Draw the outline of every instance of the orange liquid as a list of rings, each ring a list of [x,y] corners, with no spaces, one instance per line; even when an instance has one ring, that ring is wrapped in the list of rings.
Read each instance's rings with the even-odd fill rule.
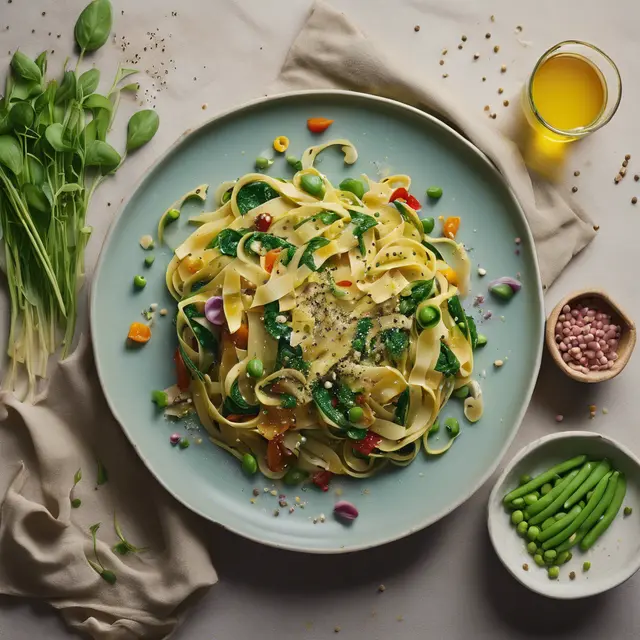
[[[547,59],[537,71],[533,79],[532,90],[533,103],[541,117],[554,128],[566,131],[587,127],[595,122],[600,116],[606,103],[606,86],[599,70],[585,57],[575,54],[558,54]]]

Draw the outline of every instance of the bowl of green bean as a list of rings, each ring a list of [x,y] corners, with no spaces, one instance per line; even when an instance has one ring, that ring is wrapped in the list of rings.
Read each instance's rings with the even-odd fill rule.
[[[630,450],[607,436],[591,432],[567,431],[546,436],[526,446],[508,464],[493,487],[488,503],[488,530],[495,551],[506,568],[519,582],[539,594],[558,599],[573,599],[591,596],[608,590],[626,581],[640,568],[640,461]]]

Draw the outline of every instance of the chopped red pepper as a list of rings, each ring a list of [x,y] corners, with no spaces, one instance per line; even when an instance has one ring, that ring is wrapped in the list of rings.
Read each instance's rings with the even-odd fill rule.
[[[317,486],[324,492],[328,491],[329,487],[329,483],[334,474],[329,471],[323,470],[317,472],[313,474],[312,478],[312,482]]]
[[[188,390],[191,382],[191,377],[185,364],[179,349],[178,347],[174,354],[174,359],[176,370],[177,386],[182,391]]]
[[[392,194],[390,198],[389,202],[393,202],[397,199],[407,200],[409,196],[409,194],[406,188],[400,187],[395,190]]]
[[[256,229],[260,232],[267,232],[273,222],[273,218],[270,214],[266,213],[261,213],[256,217],[254,222]]]
[[[353,449],[364,455],[370,455],[372,452],[382,440],[381,436],[371,431],[368,431],[366,436],[361,440],[355,443],[354,444]]]
[[[352,286],[352,282],[349,280],[343,280],[336,282],[336,284],[341,287],[348,287]]]
[[[332,407],[336,408],[338,404],[338,400],[336,397],[332,397],[331,400]]]
[[[320,133],[325,131],[334,121],[330,119],[328,119],[321,117],[315,117],[307,120],[307,126],[309,130],[313,133]]]
[[[363,393],[358,393],[355,398],[356,403],[359,405],[363,405],[366,403],[366,399]]]
[[[412,208],[417,211],[421,209],[422,208],[420,203],[414,196],[410,195],[409,195],[407,199],[407,204]]]

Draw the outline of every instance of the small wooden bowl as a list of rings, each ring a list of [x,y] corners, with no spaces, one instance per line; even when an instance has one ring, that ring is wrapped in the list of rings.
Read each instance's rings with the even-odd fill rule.
[[[554,308],[547,319],[545,334],[547,347],[554,361],[563,372],[574,380],[585,383],[596,383],[612,379],[622,371],[628,362],[636,344],[636,331],[635,324],[623,310],[604,292],[600,290],[585,289],[571,294],[560,301]],[[591,306],[590,302],[600,311],[609,314],[613,323],[621,326],[621,336],[617,350],[618,358],[611,369],[601,371],[590,371],[586,374],[571,368],[563,360],[555,339],[555,327],[562,309],[567,304],[574,306],[579,302]]]

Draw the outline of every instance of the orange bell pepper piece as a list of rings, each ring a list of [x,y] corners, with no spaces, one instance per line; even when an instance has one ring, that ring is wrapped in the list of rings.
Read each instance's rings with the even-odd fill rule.
[[[130,325],[129,331],[127,337],[130,341],[141,344],[147,343],[151,337],[151,331],[149,326],[145,324],[137,322],[135,322]]]
[[[443,229],[445,237],[452,239],[455,239],[460,226],[460,217],[454,216],[453,217],[449,217],[444,221]]]
[[[310,131],[314,133],[321,133],[328,129],[334,121],[330,119],[328,119],[321,117],[314,118],[307,119],[307,126]]]
[[[278,257],[282,249],[274,249],[267,252],[265,256],[265,270],[269,273],[271,273]]]
[[[235,333],[231,334],[231,339],[235,346],[239,349],[246,349],[248,345],[248,324],[241,324],[239,328]]]

